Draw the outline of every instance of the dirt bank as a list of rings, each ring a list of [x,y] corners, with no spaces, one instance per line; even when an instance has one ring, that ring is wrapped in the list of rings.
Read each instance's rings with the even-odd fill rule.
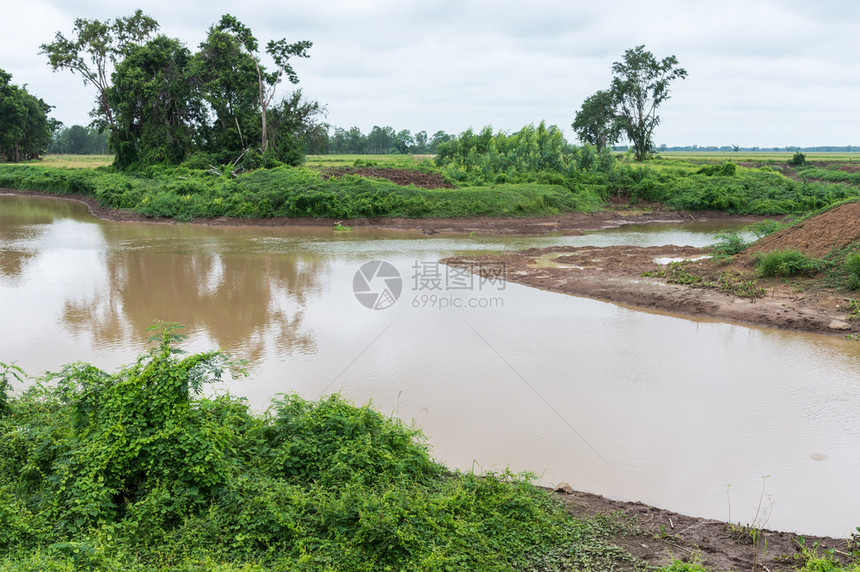
[[[744,298],[716,290],[669,283],[663,278],[642,276],[643,272],[653,271],[659,267],[655,260],[669,258],[689,259],[710,255],[709,249],[673,246],[647,247],[616,246],[612,247],[551,247],[495,256],[464,256],[445,259],[443,263],[469,268],[480,273],[484,267],[489,272],[498,272],[498,266],[487,266],[487,262],[504,261],[506,268],[507,280],[541,289],[678,314],[798,331],[843,335],[860,331],[860,322],[852,321],[848,330],[834,330],[829,327],[833,321],[847,321],[846,294],[827,290],[798,291],[794,286],[779,279],[759,279],[758,284],[766,290],[764,297],[754,299]],[[715,280],[718,274],[729,271],[739,281],[755,278],[751,265],[720,268],[707,261],[691,262],[691,270]]]
[[[657,222],[676,222],[722,220],[745,220],[752,222],[766,218],[754,216],[744,217],[717,212],[688,212],[664,210],[660,205],[638,205],[646,210],[632,210],[629,205],[619,204],[608,210],[594,213],[567,213],[550,217],[473,217],[451,218],[368,218],[339,221],[353,227],[370,227],[391,230],[413,231],[428,235],[443,234],[467,234],[471,233],[507,236],[513,235],[536,236],[549,234],[578,235],[585,231],[616,227],[626,224]],[[100,206],[94,197],[79,194],[63,195],[52,193],[0,188],[0,194],[55,198],[84,202],[93,215],[104,220],[130,222],[153,222],[169,224],[183,224],[168,218],[150,218],[131,211],[110,209]],[[195,219],[186,224],[213,226],[256,226],[265,227],[314,226],[331,228],[337,220],[324,218],[290,218],[242,219],[221,217],[210,219]]]
[[[754,543],[748,529],[715,520],[692,517],[638,503],[614,501],[598,495],[578,492],[569,493],[557,492],[569,513],[576,517],[599,515],[607,515],[629,525],[627,534],[622,533],[613,538],[613,542],[649,565],[662,566],[677,560],[698,561],[709,571],[745,571],[754,570],[775,572],[800,568],[804,563],[799,537],[793,533],[762,530],[762,536]],[[845,563],[850,550],[848,539],[805,536],[803,541],[808,548],[818,541],[818,556],[823,556],[825,550],[834,549],[834,557]]]

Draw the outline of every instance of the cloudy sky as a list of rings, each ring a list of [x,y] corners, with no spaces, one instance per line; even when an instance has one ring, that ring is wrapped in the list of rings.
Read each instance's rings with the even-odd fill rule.
[[[129,15],[138,7],[161,23],[161,33],[181,39],[193,52],[220,15],[230,13],[251,28],[261,43],[280,38],[314,41],[310,59],[296,62],[304,94],[327,105],[329,124],[368,131],[375,125],[389,125],[397,129],[456,132],[488,125],[509,131],[543,120],[561,127],[572,140],[571,122],[583,99],[610,84],[612,63],[621,59],[625,50],[643,44],[659,58],[674,54],[690,76],[673,84],[672,97],[661,109],[662,122],[655,135],[656,144],[771,146],[860,145],[860,3],[855,0],[707,0],[593,1],[532,0],[521,2],[501,0],[333,0],[256,2],[149,0],[9,0],[0,19],[0,67],[13,75],[13,81],[56,107],[52,114],[67,125],[87,123],[95,92],[68,71],[52,73],[38,45],[51,41],[56,31],[71,35],[75,18],[109,19]]]

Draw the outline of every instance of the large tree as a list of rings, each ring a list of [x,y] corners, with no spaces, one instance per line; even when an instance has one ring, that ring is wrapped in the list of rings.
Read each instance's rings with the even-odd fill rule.
[[[202,105],[190,65],[191,53],[177,40],[161,35],[141,46],[131,49],[113,74],[113,85],[107,92],[109,105],[116,111],[115,126],[111,132],[111,144],[116,153],[115,164],[121,168],[138,167],[157,164],[174,164],[182,162],[195,147],[195,130],[205,120]]]
[[[612,70],[614,77],[612,81],[610,92],[616,103],[616,112],[619,123],[632,144],[637,161],[644,161],[653,143],[652,135],[660,120],[657,111],[658,107],[671,96],[669,88],[672,81],[685,78],[688,72],[678,66],[678,61],[674,55],[666,57],[658,61],[650,51],[646,51],[643,44],[635,48],[627,50],[622,61],[613,63]]]
[[[615,113],[615,101],[610,92],[602,90],[585,99],[571,126],[581,141],[595,146],[598,152],[618,141],[621,129]]]
[[[47,150],[51,140],[54,122],[47,117],[51,107],[42,100],[30,94],[26,90],[11,83],[11,75],[0,69],[0,160],[17,161],[36,158]]]
[[[274,71],[270,73],[266,71],[261,61],[257,39],[252,35],[251,30],[230,14],[222,16],[220,23],[214,28],[217,32],[233,34],[250,58],[255,68],[257,83],[257,103],[260,109],[261,125],[261,152],[266,153],[268,146],[268,130],[267,126],[268,112],[273,101],[279,84],[285,77],[290,83],[297,84],[299,79],[290,61],[293,57],[302,58],[310,57],[307,52],[312,46],[312,41],[302,41],[289,43],[284,39],[269,41],[265,50],[272,60],[275,67]]]
[[[57,31],[54,42],[40,45],[40,52],[48,56],[49,64],[54,70],[67,69],[83,78],[84,84],[93,84],[98,91],[95,109],[92,113],[101,128],[114,126],[114,114],[108,100],[108,91],[111,85],[108,64],[116,65],[131,46],[140,45],[158,29],[158,23],[138,9],[132,16],[103,21],[84,19],[75,19],[74,34],[71,38],[67,38]]]

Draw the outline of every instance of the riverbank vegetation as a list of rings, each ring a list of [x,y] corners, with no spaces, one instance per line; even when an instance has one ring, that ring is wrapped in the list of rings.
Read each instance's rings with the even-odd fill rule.
[[[243,400],[226,395],[201,396],[205,385],[217,381],[229,361],[218,352],[184,355],[175,346],[179,338],[173,325],[159,325],[155,347],[132,364],[112,374],[78,362],[34,381],[25,391],[7,386],[25,375],[16,366],[0,365],[0,570],[335,570],[510,570],[605,569],[634,560],[606,539],[623,531],[623,525],[606,518],[572,519],[553,496],[531,484],[530,475],[455,473],[433,461],[419,430],[365,407],[355,407],[336,395],[312,403],[295,395],[281,396],[263,415],[252,414]]]
[[[622,203],[645,209],[658,207],[690,211],[721,211],[733,214],[780,215],[803,215],[860,195],[858,185],[792,179],[768,164],[742,166],[730,161],[699,163],[667,158],[640,164],[590,146],[571,146],[556,127],[540,124],[509,134],[486,128],[479,132],[469,131],[441,145],[435,158],[400,156],[314,156],[305,167],[282,166],[248,171],[237,163],[211,164],[208,157],[192,157],[177,167],[152,167],[131,172],[106,167],[92,170],[46,168],[48,164],[0,165],[0,187],[94,196],[105,207],[130,210],[151,217],[168,217],[183,221],[195,218],[229,217],[252,218],[287,217],[329,217],[341,219],[379,217],[545,216],[576,211],[592,211]],[[386,179],[386,169],[435,175],[439,188],[419,188],[398,177],[399,185]]]

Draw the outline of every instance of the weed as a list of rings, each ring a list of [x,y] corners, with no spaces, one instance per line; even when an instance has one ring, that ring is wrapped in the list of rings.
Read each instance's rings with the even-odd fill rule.
[[[652,271],[643,272],[641,276],[663,278],[669,283],[684,285],[693,288],[704,288],[715,289],[721,292],[735,296],[754,300],[765,296],[766,290],[758,285],[754,279],[740,280],[728,273],[721,273],[716,282],[706,280],[702,276],[695,274],[691,271],[693,261],[680,261],[672,262],[667,265]]]
[[[849,299],[846,308],[849,313],[847,317],[848,320],[860,320],[860,300],[856,299]]]
[[[798,250],[794,249],[788,249],[784,250],[775,250],[765,254],[759,253],[754,254],[756,268],[762,276],[780,277],[781,276],[792,276],[798,274],[810,274],[819,270],[820,266]]]
[[[354,229],[352,227],[343,225],[341,221],[337,221],[336,223],[335,221],[333,228],[335,232],[350,232]]]
[[[739,233],[732,231],[726,231],[717,234],[718,242],[711,245],[711,248],[716,255],[731,256],[738,254],[744,250],[748,244]]]

